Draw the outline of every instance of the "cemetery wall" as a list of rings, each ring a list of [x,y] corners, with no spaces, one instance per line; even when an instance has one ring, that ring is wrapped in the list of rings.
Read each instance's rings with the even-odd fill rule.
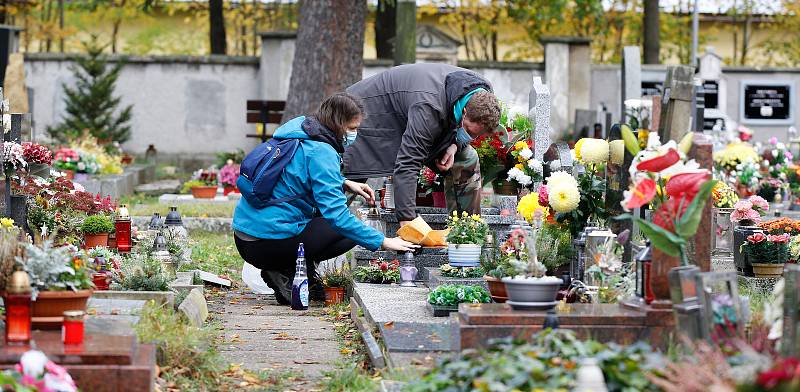
[[[211,158],[215,152],[241,148],[248,150],[255,146],[257,140],[245,138],[245,134],[253,132],[254,126],[245,122],[245,100],[261,98],[263,72],[259,72],[260,60],[254,57],[215,57],[154,56],[150,57],[123,57],[126,64],[121,73],[116,93],[125,105],[133,104],[133,136],[124,148],[135,153],[142,153],[153,143],[161,154]],[[75,63],[71,57],[60,54],[26,54],[25,68],[36,132],[43,136],[45,127],[56,123],[64,111],[62,85],[75,83],[70,67]],[[505,102],[526,108],[534,76],[544,76],[544,63],[511,63],[461,62],[458,64],[483,74],[493,85],[498,96]],[[800,69],[722,68],[721,84],[727,91],[720,93],[720,103],[730,118],[738,123],[741,119],[739,102],[740,84],[747,80],[783,81],[797,88],[800,84]],[[619,117],[621,73],[619,65],[591,65],[590,109],[596,109],[601,103],[613,114],[615,122]],[[785,137],[789,123],[778,125],[746,124],[756,130],[756,140],[766,140],[769,136]],[[642,82],[663,82],[666,66],[642,66]],[[368,77],[391,67],[391,62],[367,60],[363,76]],[[800,109],[792,100],[791,125],[798,124]],[[288,83],[290,70],[283,70],[280,79]],[[575,118],[572,112],[570,122]]]

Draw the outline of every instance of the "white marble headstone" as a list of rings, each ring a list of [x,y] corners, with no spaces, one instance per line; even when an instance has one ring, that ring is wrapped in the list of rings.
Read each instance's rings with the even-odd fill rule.
[[[544,156],[551,144],[551,134],[552,130],[550,122],[550,116],[551,104],[549,88],[542,81],[541,77],[535,76],[533,80],[533,85],[529,97],[529,111],[528,116],[534,125],[534,158],[540,161],[543,161]]]

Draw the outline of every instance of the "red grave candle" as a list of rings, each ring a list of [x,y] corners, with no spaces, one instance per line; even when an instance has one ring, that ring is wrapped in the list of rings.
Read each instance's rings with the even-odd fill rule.
[[[65,345],[79,345],[83,343],[84,337],[84,320],[85,312],[78,310],[73,310],[71,311],[65,311],[63,315],[64,319],[62,326],[62,340]]]

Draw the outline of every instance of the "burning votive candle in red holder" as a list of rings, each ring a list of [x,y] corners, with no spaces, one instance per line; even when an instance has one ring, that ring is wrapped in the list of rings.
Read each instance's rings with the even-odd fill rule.
[[[63,316],[64,320],[62,326],[62,340],[65,345],[78,345],[83,344],[84,336],[84,322],[85,312],[80,310],[72,310],[70,311],[64,311]]]
[[[31,330],[32,308],[30,279],[27,273],[21,269],[21,266],[17,266],[15,271],[10,277],[4,295],[4,300],[6,315],[6,342],[12,344],[25,344],[29,342],[31,338]]]
[[[130,252],[131,248],[131,220],[126,205],[121,205],[117,211],[115,223],[116,239],[116,243],[118,251],[124,253]]]

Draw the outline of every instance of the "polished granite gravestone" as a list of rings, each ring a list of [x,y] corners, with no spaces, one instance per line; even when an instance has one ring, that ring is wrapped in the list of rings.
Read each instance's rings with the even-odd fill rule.
[[[148,392],[153,390],[155,375],[155,347],[150,344],[139,344],[134,336],[118,336],[87,333],[82,345],[63,345],[60,331],[34,331],[31,345],[6,345],[4,341],[0,341],[0,369],[11,369],[17,364],[24,353],[33,348],[43,351],[50,360],[65,367],[75,381],[80,390],[96,392]]]
[[[617,304],[568,304],[567,309],[557,311],[560,328],[574,331],[579,338],[584,339],[590,338],[603,342],[615,342],[621,344],[630,344],[640,340],[646,341],[656,347],[666,348],[671,340],[675,326],[675,320],[671,309],[655,309],[648,306],[637,309]],[[547,311],[523,311],[513,310],[509,304],[463,304],[459,305],[460,345],[461,350],[472,348],[485,348],[492,339],[509,337],[528,339],[541,329],[547,315]]]

